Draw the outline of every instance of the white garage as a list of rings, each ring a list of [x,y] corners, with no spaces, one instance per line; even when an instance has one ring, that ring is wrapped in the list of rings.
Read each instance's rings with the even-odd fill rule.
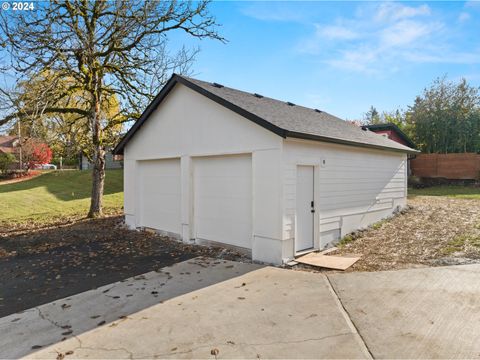
[[[187,243],[209,244],[213,243],[247,252],[256,260],[278,264],[289,260],[300,254],[329,246],[353,230],[364,227],[390,215],[396,210],[406,205],[407,155],[416,151],[382,136],[348,123],[325,112],[226,87],[222,85],[174,75],[114,150],[116,154],[124,154],[124,199],[125,223],[132,228],[150,228],[177,238]]]

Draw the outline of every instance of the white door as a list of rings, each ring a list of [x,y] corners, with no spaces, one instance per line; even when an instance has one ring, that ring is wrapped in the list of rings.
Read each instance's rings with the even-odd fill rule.
[[[138,193],[138,198],[137,203],[139,208],[140,218],[140,226],[171,232],[177,234],[181,234],[181,216],[180,159],[168,159],[166,160],[157,160],[139,161]]]
[[[296,204],[296,225],[295,248],[296,253],[297,252],[314,248],[314,170],[314,166],[297,166],[297,173]]]
[[[252,240],[252,167],[250,155],[233,155],[231,156],[217,156],[194,159],[194,226],[197,239],[213,241],[250,249]]]

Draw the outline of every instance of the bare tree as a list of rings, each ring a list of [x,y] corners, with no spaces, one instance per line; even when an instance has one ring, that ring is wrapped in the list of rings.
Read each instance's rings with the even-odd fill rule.
[[[9,54],[10,70],[15,72],[19,81],[24,81],[36,74],[47,72],[60,80],[69,79],[70,85],[63,91],[45,91],[48,96],[41,111],[45,114],[75,114],[84,119],[92,139],[94,159],[91,204],[88,217],[102,217],[102,202],[105,173],[105,151],[102,134],[111,127],[139,117],[146,103],[150,100],[172,71],[186,71],[198,50],[189,50],[183,47],[173,53],[169,53],[167,34],[172,31],[179,30],[193,37],[224,40],[216,31],[217,23],[208,10],[209,1],[189,2],[185,1],[131,0],[106,1],[102,0],[53,0],[49,2],[37,2],[35,11],[2,12],[0,16],[0,43]],[[103,108],[104,99],[116,95],[123,105],[117,114],[111,115]],[[22,112],[15,111],[4,116],[0,126],[10,120],[31,115],[35,109],[26,107]],[[74,93],[77,101],[67,101]]]

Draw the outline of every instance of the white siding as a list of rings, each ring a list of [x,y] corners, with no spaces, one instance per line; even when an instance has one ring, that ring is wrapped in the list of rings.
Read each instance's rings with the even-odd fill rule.
[[[124,159],[151,159],[180,157],[184,155],[195,156],[203,156],[224,154],[247,153],[263,149],[279,149],[282,145],[282,138],[207,98],[178,83],[157,109],[137,132],[127,145]]]
[[[296,177],[296,165],[316,165],[315,198],[318,229],[317,247],[321,248],[352,231],[369,225],[391,214],[398,206],[403,207],[406,203],[406,155],[399,153],[317,142],[297,140],[286,140],[284,144],[284,207],[283,240],[293,242],[295,221]],[[292,256],[291,252],[285,256]]]
[[[135,203],[137,198],[136,193],[138,186],[136,182],[136,178],[138,177],[136,165],[137,162],[134,160],[124,160],[124,187],[124,208],[125,220],[126,224],[129,228],[133,229],[140,225],[137,224],[137,219],[135,216],[136,210]],[[125,148],[124,154],[127,153]]]
[[[282,178],[282,151],[279,149],[263,150],[254,152],[252,157],[253,177],[253,232],[254,240],[252,246],[252,257],[266,262],[280,264],[283,259],[283,248],[284,242],[282,239],[282,208],[283,198],[282,193],[283,189],[281,180]]]

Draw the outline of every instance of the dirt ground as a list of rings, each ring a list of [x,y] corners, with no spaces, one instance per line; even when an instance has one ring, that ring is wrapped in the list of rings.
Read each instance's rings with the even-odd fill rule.
[[[346,271],[367,271],[388,270],[427,266],[437,266],[480,262],[480,201],[473,199],[463,199],[438,196],[417,196],[408,199],[409,209],[404,213],[376,224],[367,230],[354,234],[353,239],[331,255],[344,255],[361,254],[361,259]]]
[[[0,284],[0,317],[17,312],[104,285],[168,266],[198,256],[205,256],[230,260],[248,260],[237,253],[219,248],[187,245],[152,233],[126,230],[123,226],[121,217],[117,216],[95,220],[85,220],[72,224],[31,231],[16,229],[0,229],[0,273],[2,277]]]

